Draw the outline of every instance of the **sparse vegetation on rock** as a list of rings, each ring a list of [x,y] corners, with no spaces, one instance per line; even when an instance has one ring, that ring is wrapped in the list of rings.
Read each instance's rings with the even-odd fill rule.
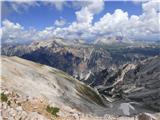
[[[50,113],[54,116],[57,117],[58,116],[57,113],[58,113],[60,109],[57,107],[53,107],[48,105],[46,109],[46,111]]]
[[[0,97],[2,102],[7,102],[8,100],[8,98],[6,94],[2,93],[1,93]]]
[[[77,84],[76,88],[79,93],[81,93],[82,97],[85,97],[87,99],[88,98],[92,100],[97,104],[102,106],[106,106],[105,105],[102,99],[98,94],[99,93],[97,93],[88,86],[81,84]]]

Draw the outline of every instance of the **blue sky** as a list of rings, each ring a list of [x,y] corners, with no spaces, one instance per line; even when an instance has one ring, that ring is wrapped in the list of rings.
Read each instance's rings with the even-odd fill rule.
[[[38,29],[44,29],[45,27],[52,26],[56,20],[61,18],[65,19],[68,23],[68,24],[76,20],[75,10],[76,11],[78,10],[68,5],[64,6],[65,7],[61,10],[58,10],[54,7],[52,7],[41,4],[40,6],[31,6],[28,10],[24,10],[21,8],[23,12],[21,13],[17,12],[13,10],[10,13],[3,16],[2,15],[2,20],[8,19],[13,22],[17,22],[24,26],[25,28],[34,27]],[[134,2],[130,1],[105,1],[105,6],[103,10],[98,14],[96,14],[94,20],[93,18],[93,23],[99,20],[104,14],[108,12],[113,14],[116,9],[121,9],[128,12],[129,16],[132,15],[138,15],[142,14],[142,8],[141,4],[135,4]],[[5,2],[6,6],[11,6],[9,5],[13,3],[11,2]],[[68,2],[68,4],[71,4],[71,2]]]
[[[152,0],[140,2],[130,1],[111,1],[95,0],[93,1],[69,1],[71,2],[63,1],[58,2],[56,1],[52,1],[48,2],[44,1],[26,1],[14,2],[16,1],[8,2],[2,2],[2,9],[2,40],[7,41],[22,41],[28,40],[30,41],[42,39],[49,39],[53,37],[59,37],[71,39],[79,39],[90,40],[94,41],[97,39],[106,39],[107,36],[114,36],[121,35],[129,39],[134,40],[160,40],[159,29],[159,7],[159,2],[154,2],[157,0]]]
[[[2,20],[7,19],[11,20],[13,22],[17,22],[21,24],[27,28],[30,27],[36,27],[38,29],[42,29],[49,26],[53,25],[55,20],[60,19],[61,17],[65,18],[68,22],[71,22],[76,19],[75,18],[74,10],[72,8],[68,7],[63,8],[63,10],[58,10],[54,7],[46,6],[42,4],[39,6],[31,7],[27,10],[24,10],[21,8],[23,12],[21,13],[19,13],[13,10],[8,14],[3,17],[2,15]],[[9,6],[8,4],[13,4],[10,2],[5,2],[5,4],[7,4]]]

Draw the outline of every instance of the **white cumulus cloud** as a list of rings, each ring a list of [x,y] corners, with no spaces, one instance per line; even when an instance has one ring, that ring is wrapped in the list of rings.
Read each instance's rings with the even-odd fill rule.
[[[17,23],[12,23],[11,21],[7,20],[3,21],[2,24],[2,40],[9,41],[17,40],[16,41],[22,40],[20,41],[27,40],[38,40],[51,38],[55,36],[60,37],[76,39],[96,40],[95,39],[100,37],[105,39],[107,35],[111,36],[122,35],[130,39],[145,40],[160,40],[160,17],[159,2],[151,1],[144,2],[142,3],[142,7],[143,11],[141,15],[133,15],[129,16],[127,12],[120,9],[116,9],[111,15],[111,13],[107,13],[100,18],[96,23],[93,23],[94,15],[99,13],[99,12],[103,10],[104,6],[104,2],[101,0],[99,1],[92,1],[84,2],[87,4],[81,4],[81,9],[75,12],[76,17],[76,21],[74,21],[68,26],[63,26],[67,23],[64,19],[56,20],[53,25],[44,29],[45,30],[38,31],[34,29],[25,30],[23,26]]]

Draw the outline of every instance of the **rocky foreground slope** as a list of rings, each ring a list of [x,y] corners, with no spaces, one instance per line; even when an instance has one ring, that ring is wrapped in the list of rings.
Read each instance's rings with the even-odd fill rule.
[[[1,77],[2,81],[2,90],[16,93],[17,93],[19,97],[20,95],[22,100],[21,102],[23,103],[23,97],[24,97],[26,101],[31,99],[33,98],[38,99],[39,103],[40,102],[42,98],[42,101],[46,101],[45,103],[49,105],[55,106],[60,108],[60,110],[69,114],[69,112],[73,112],[75,113],[79,111],[83,113],[97,113],[96,109],[101,109],[106,106],[105,102],[103,100],[96,91],[68,75],[63,72],[56,69],[31,62],[15,57],[2,57],[2,73]]]
[[[43,65],[35,63],[16,57],[6,57],[1,57],[2,62],[1,87],[1,98],[2,118],[8,120],[14,119],[15,120],[45,120],[49,119],[66,120],[104,120],[102,119],[109,120],[134,120],[134,118],[138,120],[143,120],[138,117],[143,117],[152,118],[155,120],[159,117],[158,113],[153,112],[145,109],[133,106],[130,102],[122,101],[117,102],[113,103],[110,103],[106,100],[100,96],[98,92],[75,79],[63,72],[59,70]],[[56,107],[60,110],[56,117],[49,111],[47,109],[48,105],[50,107]],[[131,116],[135,114],[139,114],[141,112],[149,112],[144,114],[133,117],[123,117],[124,115]]]

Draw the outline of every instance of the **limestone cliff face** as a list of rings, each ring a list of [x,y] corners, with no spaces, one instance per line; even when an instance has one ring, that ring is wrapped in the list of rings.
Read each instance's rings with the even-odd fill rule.
[[[138,64],[128,64],[123,67],[116,72],[110,75],[109,73],[105,76],[106,71],[104,71],[103,76],[100,74],[103,78],[103,81],[106,81],[100,86],[96,86],[100,93],[106,95],[106,96],[119,97],[125,100],[129,100],[138,102],[143,104],[149,108],[147,109],[151,109],[155,110],[160,111],[160,61],[160,57],[158,56],[144,60]]]
[[[122,88],[126,94],[126,97],[133,100],[137,101],[142,102],[147,105],[147,106],[159,111],[160,111],[160,57],[154,57],[141,62],[142,63],[138,64],[136,68],[127,73],[124,78],[124,82]]]

